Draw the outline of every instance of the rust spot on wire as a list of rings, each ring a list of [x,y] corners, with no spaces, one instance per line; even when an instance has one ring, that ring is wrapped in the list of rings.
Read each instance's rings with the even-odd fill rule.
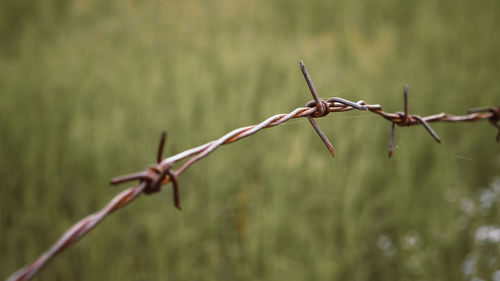
[[[125,206],[142,193],[150,194],[160,191],[162,185],[172,182],[173,186],[174,204],[177,209],[181,210],[177,177],[189,167],[196,162],[214,151],[222,145],[232,143],[243,138],[250,136],[263,129],[273,127],[286,122],[291,119],[306,117],[330,151],[334,156],[334,148],[314,120],[325,116],[331,112],[342,112],[354,110],[369,111],[379,115],[391,122],[391,131],[389,157],[393,154],[395,125],[402,126],[422,125],[438,143],[440,139],[428,124],[434,122],[471,122],[487,119],[498,130],[496,140],[500,141],[500,107],[475,108],[470,110],[470,114],[461,116],[450,115],[443,113],[423,117],[408,114],[408,89],[406,84],[403,91],[404,95],[404,112],[390,113],[384,112],[379,104],[368,104],[364,101],[353,102],[342,98],[334,97],[324,101],[319,99],[311,79],[302,61],[300,66],[314,100],[307,103],[306,107],[298,108],[287,114],[278,114],[270,117],[259,124],[235,129],[218,139],[187,150],[161,160],[165,141],[166,133],[162,134],[157,155],[157,164],[140,172],[118,177],[111,180],[111,184],[118,184],[138,180],[139,184],[123,191],[117,195],[101,210],[82,219],[65,232],[53,246],[34,261],[11,276],[7,280],[29,280],[50,260],[57,254],[76,242],[93,228],[104,218],[116,210]],[[171,170],[172,166],[182,160],[187,160],[177,170]]]

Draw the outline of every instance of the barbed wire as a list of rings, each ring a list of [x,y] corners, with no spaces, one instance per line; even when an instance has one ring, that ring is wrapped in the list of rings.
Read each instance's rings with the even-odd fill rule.
[[[379,104],[369,104],[364,101],[353,102],[339,97],[334,97],[327,100],[321,100],[318,96],[312,81],[304,64],[300,60],[300,67],[311,93],[313,100],[307,103],[305,107],[298,108],[287,114],[278,114],[270,117],[258,124],[235,129],[218,139],[187,150],[162,160],[163,149],[166,137],[165,131],[161,137],[157,157],[157,164],[140,172],[114,178],[110,181],[112,185],[138,180],[139,184],[123,191],[117,195],[101,210],[82,219],[63,234],[52,247],[30,264],[16,272],[7,279],[8,281],[21,280],[29,280],[50,260],[58,253],[75,243],[107,216],[116,210],[125,206],[134,200],[142,193],[150,194],[161,191],[161,186],[172,181],[174,204],[176,208],[181,209],[177,177],[193,164],[214,151],[222,145],[229,144],[254,134],[261,130],[279,125],[293,119],[306,117],[333,156],[335,155],[334,147],[320,128],[314,119],[323,117],[332,112],[338,113],[354,110],[368,111],[379,115],[391,122],[391,129],[389,147],[389,158],[393,153],[395,125],[402,126],[422,125],[437,142],[442,142],[429,123],[435,122],[469,122],[483,120],[488,120],[498,130],[496,141],[500,141],[500,107],[474,108],[469,110],[469,114],[460,116],[443,113],[422,117],[408,113],[408,87],[404,85],[404,111],[393,113],[384,112]],[[173,165],[185,159],[187,160],[176,170],[171,169]]]

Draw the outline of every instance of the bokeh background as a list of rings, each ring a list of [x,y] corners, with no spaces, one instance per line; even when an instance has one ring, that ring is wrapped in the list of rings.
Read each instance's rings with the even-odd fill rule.
[[[389,112],[402,111],[402,86],[409,84],[410,112],[422,115],[444,112],[462,114],[471,107],[500,105],[500,1],[492,0],[476,2],[464,0],[384,1],[258,1],[120,1],[8,0],[0,2],[0,175],[2,182],[0,201],[1,236],[0,275],[3,279],[44,252],[72,223],[97,210],[124,187],[109,187],[110,177],[144,169],[154,163],[160,131],[169,130],[166,151],[168,156],[214,139],[235,128],[256,123],[274,114],[288,112],[303,105],[311,98],[297,63],[304,60],[322,97],[338,96],[380,104]],[[106,220],[78,243],[58,256],[35,279],[40,280],[500,280],[500,145],[494,141],[497,131],[487,122],[432,125],[444,142],[437,145],[422,127],[396,128],[396,150],[392,160],[387,158],[390,124],[375,115],[358,111],[331,115],[317,121],[338,149],[334,160],[305,119],[292,121],[220,149],[180,176],[183,212],[173,208],[170,185],[153,196],[143,196]]]

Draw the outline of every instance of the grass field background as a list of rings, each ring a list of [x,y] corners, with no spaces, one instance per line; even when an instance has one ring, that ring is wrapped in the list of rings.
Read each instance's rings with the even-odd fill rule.
[[[403,110],[402,86],[408,83],[410,113],[425,115],[443,112],[461,114],[471,107],[500,105],[500,2],[493,0],[475,2],[463,0],[425,1],[109,1],[0,1],[0,175],[2,182],[0,201],[0,277],[5,278],[43,252],[77,220],[97,210],[124,187],[109,187],[111,177],[140,170],[154,163],[160,132],[169,131],[165,154],[171,155],[216,138],[235,128],[260,122],[272,115],[292,111],[312,99],[298,67],[299,58],[305,62],[322,98],[335,96],[381,104],[389,113]],[[35,280],[500,280],[500,145],[495,142],[496,130],[487,122],[432,125],[444,142],[437,145],[422,127],[396,128],[396,150],[392,160],[387,158],[390,123],[372,114],[358,111],[331,115],[317,121],[335,145],[338,154],[332,159],[306,119],[292,121],[220,149],[179,176],[183,212],[178,212],[172,205],[170,184],[153,196],[143,196],[107,219],[73,247],[56,257]]]

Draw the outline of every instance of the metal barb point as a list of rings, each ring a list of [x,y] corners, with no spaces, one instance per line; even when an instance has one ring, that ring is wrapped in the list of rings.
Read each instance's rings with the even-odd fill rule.
[[[413,115],[413,117],[419,121],[426,129],[436,141],[436,142],[441,143],[441,141],[439,137],[425,120],[421,117],[417,115]]]
[[[390,144],[388,156],[390,158],[392,157],[394,145],[394,138],[395,126],[395,122],[391,122],[391,129],[390,140]]]
[[[146,175],[147,174],[143,171],[144,172],[140,172],[132,174],[121,176],[116,177],[112,179],[111,178],[110,184],[115,185],[131,181],[143,179]]]
[[[338,102],[348,106],[350,106],[357,109],[364,111],[368,110],[365,106],[348,100],[341,98],[337,97],[333,97],[328,100],[328,102]]]
[[[404,92],[404,122],[408,122],[409,117],[408,112],[408,87],[406,83],[403,90]]]
[[[174,203],[175,207],[179,210],[181,210],[179,191],[177,177],[171,172],[170,167],[165,170],[165,174],[168,175],[172,183],[173,187],[173,193]],[[166,131],[163,131],[161,136],[157,157],[157,164],[160,164],[162,160],[163,149],[165,144],[167,133]]]
[[[321,102],[313,84],[312,80],[303,62],[304,61],[300,61],[300,68],[303,74],[307,84],[310,90],[312,96],[315,102],[315,105],[318,111],[321,112],[322,110],[321,106]]]
[[[496,141],[499,142],[500,140],[500,123],[499,125],[500,119],[500,107],[491,107],[487,110],[493,115],[489,118],[490,123],[495,127],[498,129],[498,134],[497,132]]]
[[[163,150],[165,144],[167,133],[166,131],[163,131],[161,136],[158,150],[157,157],[157,164],[161,163],[162,160]]]
[[[316,91],[311,78],[303,62],[304,61],[300,61],[300,68],[302,72],[308,86],[313,97],[317,111],[323,116],[328,113],[328,106],[325,101],[325,108],[322,108],[322,102],[319,98]],[[330,152],[333,158],[335,155],[335,150],[333,146],[326,136],[315,121],[311,115],[306,116],[313,127]]]
[[[313,117],[309,116],[307,116],[308,119],[310,123],[313,127],[330,152],[333,158],[335,155],[335,150],[333,146],[326,136],[322,131],[315,121]]]
[[[166,173],[169,177],[173,185],[173,192],[174,204],[177,209],[180,210],[182,209],[180,203],[180,198],[178,184],[177,178],[174,173],[171,172],[169,168],[168,170],[167,168]]]

